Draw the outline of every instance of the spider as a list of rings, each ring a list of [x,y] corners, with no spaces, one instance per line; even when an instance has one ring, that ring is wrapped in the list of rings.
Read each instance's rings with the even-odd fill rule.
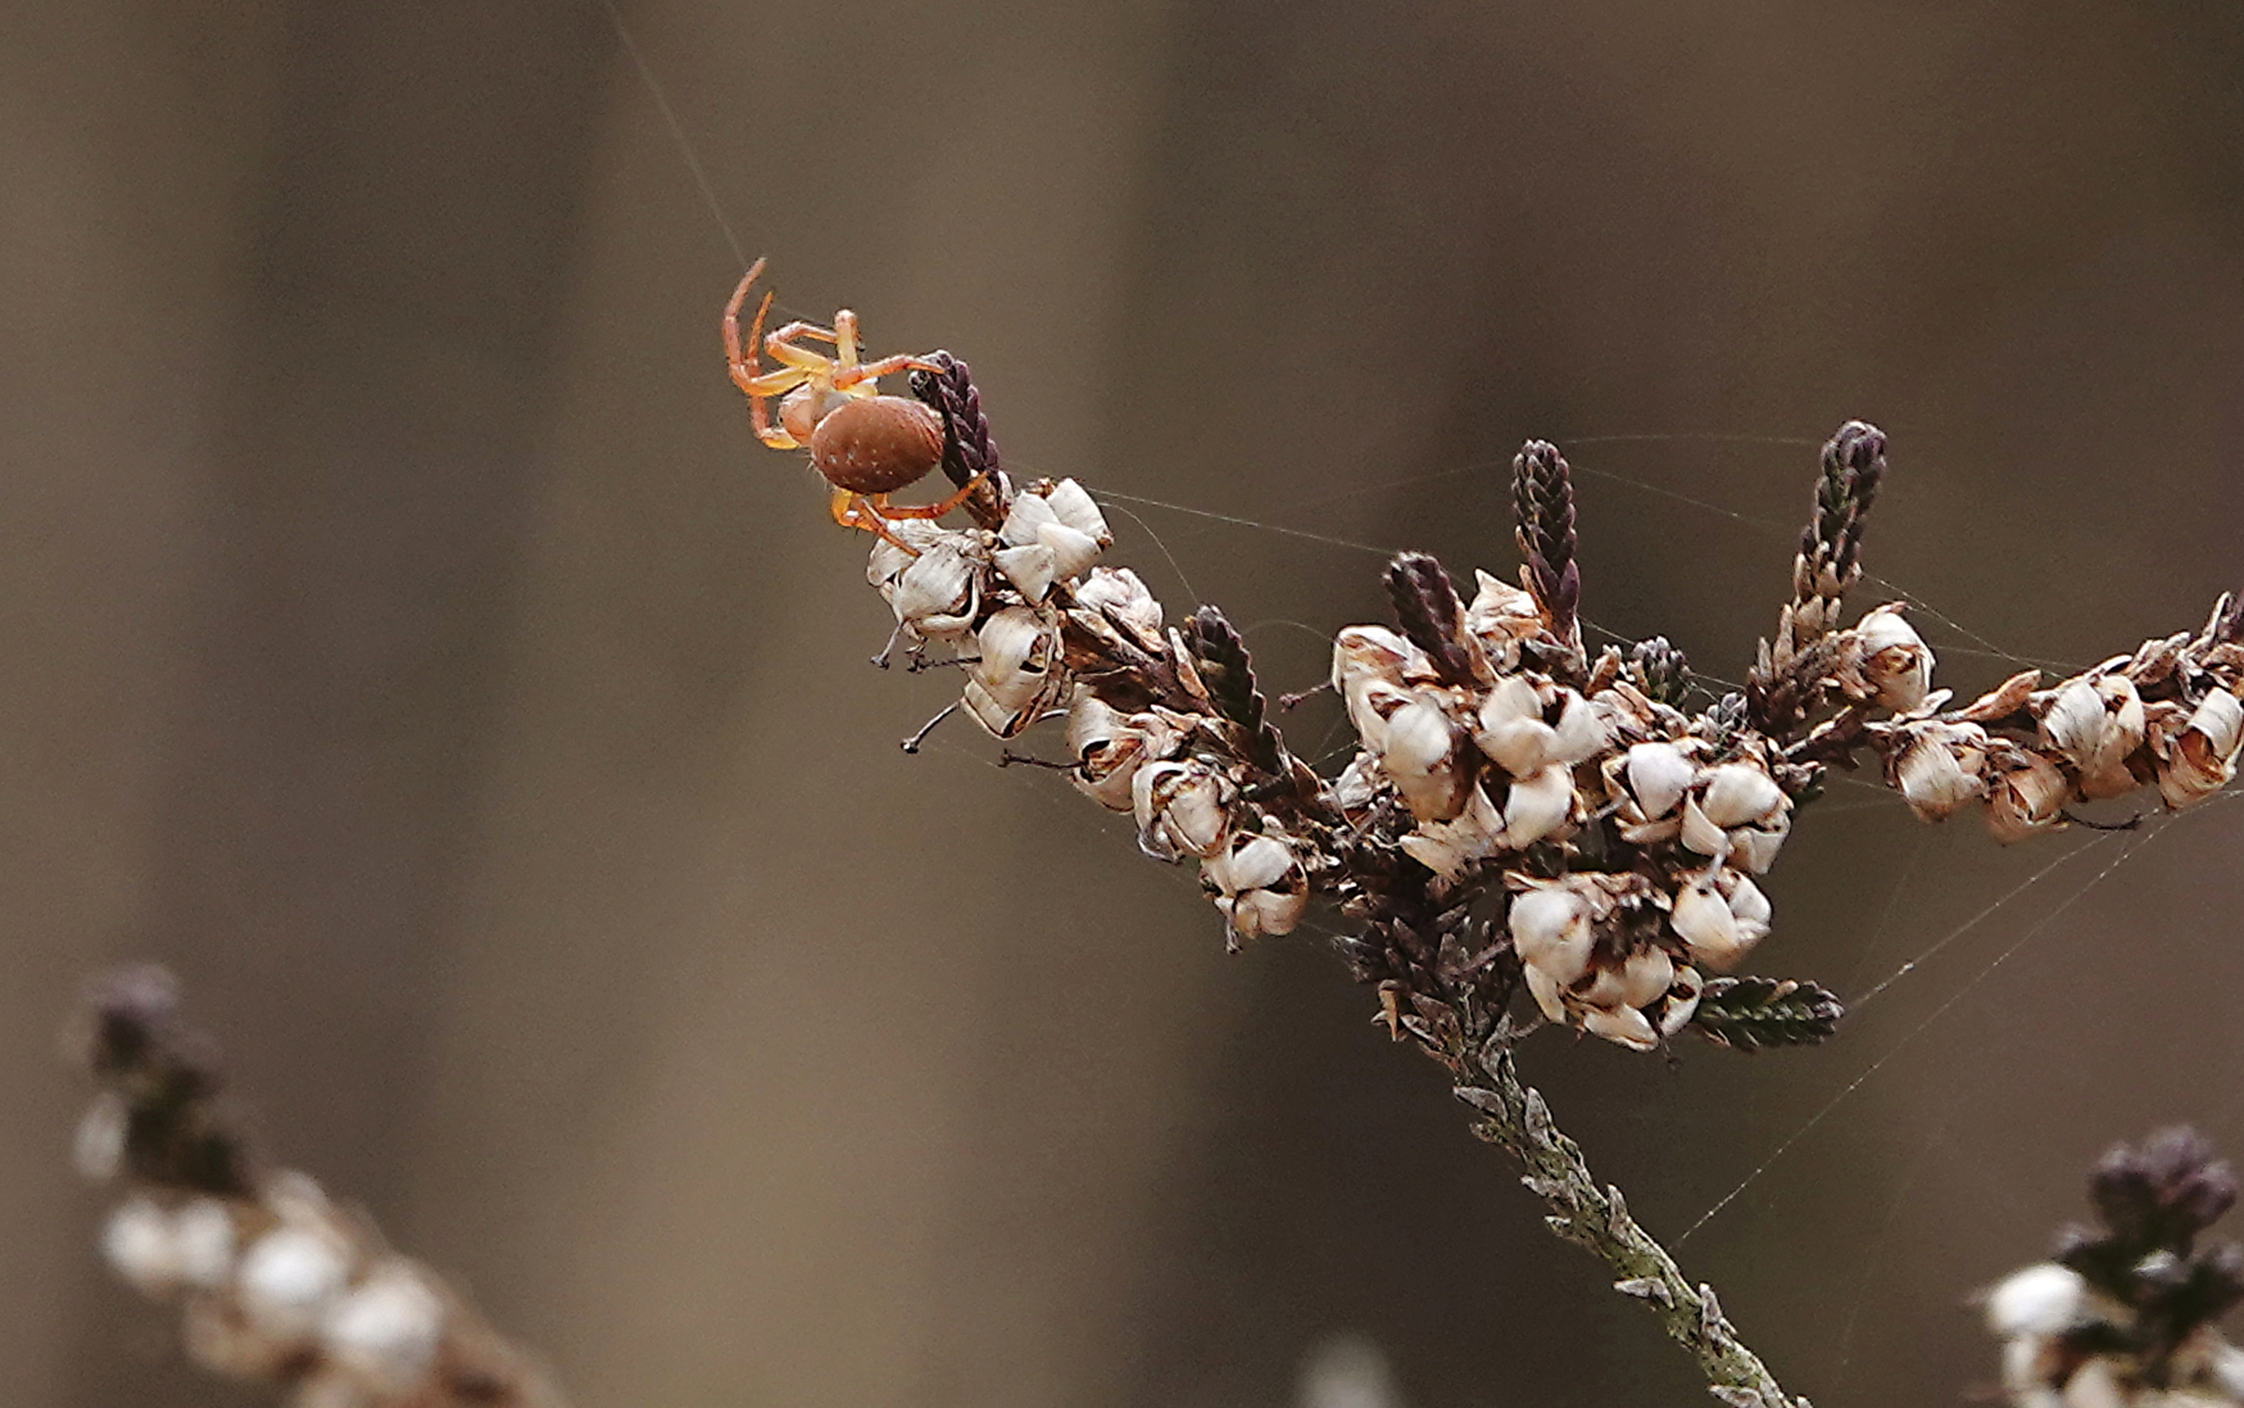
[[[894,506],[887,496],[919,480],[941,463],[946,438],[942,420],[932,409],[913,399],[877,394],[877,377],[905,370],[943,370],[937,363],[906,354],[860,363],[856,314],[839,309],[831,329],[799,320],[765,335],[762,327],[774,295],[767,291],[758,307],[744,351],[739,329],[739,311],[766,262],[759,258],[733,293],[723,316],[723,338],[732,380],[750,399],[755,433],[765,445],[778,449],[809,448],[813,467],[834,486],[831,511],[836,523],[870,532],[916,558],[918,552],[888,531],[888,523],[902,519],[936,519],[963,504],[982,479],[980,475],[942,503]],[[835,345],[833,359],[799,345],[806,338]],[[765,398],[781,396],[776,427],[768,421]],[[781,365],[771,372],[760,371],[758,346]]]

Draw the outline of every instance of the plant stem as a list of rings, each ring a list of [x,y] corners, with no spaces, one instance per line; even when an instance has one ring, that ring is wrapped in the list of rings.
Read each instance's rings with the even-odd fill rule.
[[[1521,1182],[1553,1209],[1545,1221],[1554,1233],[1600,1257],[1617,1275],[1614,1289],[1641,1302],[1697,1363],[1714,1397],[1737,1408],[1809,1408],[1807,1400],[1789,1396],[1723,1313],[1711,1285],[1692,1285],[1668,1251],[1633,1219],[1617,1186],[1597,1184],[1576,1143],[1557,1128],[1542,1094],[1521,1082],[1508,1042],[1494,1039],[1484,1047],[1479,1060],[1452,1068],[1460,1081],[1452,1093],[1480,1115],[1471,1126],[1476,1136],[1509,1152],[1526,1170]]]

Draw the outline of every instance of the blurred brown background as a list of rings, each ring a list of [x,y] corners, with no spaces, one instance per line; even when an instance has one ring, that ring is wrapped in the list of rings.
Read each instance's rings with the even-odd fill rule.
[[[894,748],[951,683],[868,670],[887,620],[807,471],[756,446],[717,356],[716,313],[740,266],[606,16],[572,0],[408,6],[116,1],[0,13],[0,1291],[0,1405],[184,1405],[258,1402],[181,1364],[163,1317],[106,1280],[89,1249],[102,1203],[66,1169],[80,1089],[53,1036],[89,970],[134,955],[174,964],[281,1156],[364,1200],[401,1244],[452,1270],[595,1405],[1256,1405],[1285,1403],[1300,1357],[1335,1330],[1368,1334],[1421,1406],[1704,1402],[1681,1360],[1466,1133],[1431,1067],[1384,1044],[1313,934],[1229,959],[1189,877],[1139,859],[1125,827],[960,724],[917,760]],[[2233,5],[867,4],[837,8],[653,0],[626,13],[747,253],[768,253],[790,314],[859,308],[878,351],[949,346],[973,362],[1010,462],[1112,491],[1510,572],[1501,466],[1530,433],[1566,443],[1580,474],[1587,615],[1612,633],[1668,632],[1709,674],[1735,676],[1774,615],[1821,436],[1859,414],[1895,437],[1869,564],[1961,624],[1921,615],[1959,689],[2007,672],[1984,647],[2079,664],[2201,619],[2244,572],[2244,19]],[[1655,1231],[1681,1232],[1887,1053],[1895,1053],[1682,1249],[1790,1386],[1827,1405],[1956,1402],[1995,1365],[1963,1299],[2080,1213],[2083,1167],[2106,1142],[2186,1117],[2244,1156],[2240,809],[2217,804],[2150,836],[2081,902],[2038,924],[2123,850],[2107,841],[1932,955],[1822,1051],[1744,1059],[1693,1046],[1678,1067],[1546,1035],[1526,1065]],[[1805,820],[1772,887],[1780,924],[1756,965],[1862,992],[2081,839],[2000,854],[1969,826],[1928,833],[1874,792],[1841,788]],[[1222,601],[1281,690],[1321,676],[1328,629],[1380,614],[1376,555],[1113,500],[1119,548],[1176,607]]]

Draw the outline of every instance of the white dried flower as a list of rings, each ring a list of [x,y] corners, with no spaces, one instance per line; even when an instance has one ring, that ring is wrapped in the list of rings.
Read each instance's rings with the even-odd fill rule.
[[[1554,763],[1511,784],[1506,795],[1500,844],[1506,849],[1519,850],[1558,833],[1573,821],[1576,798],[1571,769],[1563,763]]]
[[[145,1196],[134,1196],[116,1207],[105,1222],[100,1243],[102,1254],[114,1270],[143,1294],[157,1297],[170,1291],[183,1281],[181,1258],[169,1212]]]
[[[1718,889],[1714,874],[1708,873],[1691,880],[1674,897],[1669,926],[1684,943],[1694,963],[1722,971],[1735,964],[1750,945],[1742,933],[1736,915]]]
[[[1203,861],[1201,878],[1238,939],[1289,933],[1299,922],[1309,901],[1307,879],[1291,846],[1282,836],[1265,833],[1234,833],[1225,849]]]
[[[2109,673],[2073,679],[2059,688],[2049,702],[2040,722],[2044,738],[2071,761],[2079,776],[2076,789],[2082,797],[2092,800],[2120,795],[2136,787],[2125,761],[2144,740],[2146,725],[2144,706],[2132,682],[2124,674]]]
[[[1542,612],[1531,594],[1476,568],[1477,593],[1465,612],[1465,630],[1479,639],[1489,659],[1501,669],[1515,668],[1520,657],[1520,642],[1538,635],[1543,628]]]
[[[2010,746],[1991,754],[1986,772],[1987,807],[1984,813],[1987,828],[1997,841],[2006,844],[2064,824],[2062,810],[2070,795],[2070,785],[2059,766],[2039,753]]]
[[[994,613],[982,626],[977,637],[979,659],[970,667],[962,699],[970,714],[990,732],[1001,738],[1013,737],[1055,705],[1066,685],[1066,673],[1058,661],[1059,635],[1056,621],[1027,606],[1011,606]]]
[[[991,555],[991,562],[1031,604],[1039,604],[1044,601],[1056,576],[1056,560],[1051,548],[1039,543],[1000,548]]]
[[[329,1230],[307,1226],[284,1225],[265,1234],[249,1246],[237,1270],[236,1287],[243,1310],[256,1329],[275,1337],[294,1338],[312,1334],[330,1303],[344,1290],[352,1270],[349,1244]]]
[[[1560,718],[1556,726],[1557,742],[1553,760],[1571,765],[1586,761],[1606,749],[1611,742],[1611,732],[1602,711],[1573,689],[1560,686],[1558,693],[1562,702]]]
[[[1906,725],[1900,733],[1905,743],[1890,765],[1890,780],[1921,819],[1939,821],[1979,799],[1984,793],[1983,771],[1989,745],[1988,734],[1977,724],[1928,721]]]
[[[1866,614],[1853,630],[1862,654],[1859,670],[1873,702],[1900,714],[1920,708],[1929,694],[1935,662],[1932,652],[1902,614],[1901,603],[1887,603]]]
[[[1373,750],[1404,801],[1418,821],[1446,821],[1463,812],[1472,783],[1470,766],[1460,755],[1465,735],[1439,702],[1422,694],[1397,708],[1385,720],[1380,745]]]
[[[1190,721],[1160,710],[1125,716],[1087,691],[1079,691],[1068,715],[1067,747],[1079,766],[1070,776],[1077,788],[1111,810],[1128,811],[1134,806],[1132,789],[1136,771],[1144,762],[1168,758],[1183,744]]]
[[[128,1132],[129,1112],[123,1099],[112,1092],[105,1091],[98,1094],[81,1119],[75,1131],[72,1154],[74,1166],[81,1176],[95,1182],[105,1182],[116,1176],[122,1166]]]
[[[1620,969],[1619,1002],[1631,1008],[1644,1008],[1658,1001],[1668,992],[1675,974],[1675,965],[1672,958],[1664,949],[1653,947],[1634,954],[1623,962]]]
[[[1102,512],[1089,494],[1073,478],[1064,478],[1051,486],[1047,493],[1047,500],[1061,524],[1096,541],[1100,548],[1111,544],[1112,536]]]
[[[1782,790],[1764,768],[1734,761],[1709,769],[1702,784],[1701,807],[1708,820],[1722,829],[1751,825],[1764,825],[1784,812],[1787,802]]]
[[[982,571],[979,546],[964,534],[947,534],[907,562],[893,578],[879,585],[882,596],[888,601],[899,623],[919,638],[930,640],[956,639],[968,632],[979,609]]]
[[[209,1289],[223,1285],[233,1273],[236,1249],[236,1230],[232,1213],[222,1200],[203,1196],[186,1203],[173,1213],[172,1228],[180,1277],[188,1285]]]
[[[1206,859],[1222,849],[1230,835],[1230,809],[1235,793],[1229,781],[1197,758],[1175,762],[1156,762],[1139,766],[1133,782],[1133,807],[1139,828],[1141,849],[1160,859],[1173,860],[1185,856]]]
[[[433,1362],[444,1331],[445,1303],[417,1270],[394,1258],[372,1268],[365,1278],[328,1308],[318,1328],[322,1345],[339,1364],[358,1375],[380,1392],[399,1395],[413,1388],[425,1376]]]
[[[1488,693],[1478,710],[1474,741],[1486,755],[1514,777],[1524,777],[1558,759],[1560,750],[1557,730],[1542,720],[1543,704],[1533,683],[1520,675],[1506,675]]]
[[[1680,804],[1697,770],[1681,748],[1672,742],[1656,741],[1636,744],[1627,751],[1624,764],[1628,803],[1633,806],[1635,822],[1654,822],[1666,817]]]
[[[2069,1268],[2053,1262],[2030,1266],[2011,1274],[1985,1293],[1985,1316],[1988,1329],[2001,1339],[2022,1336],[2055,1336],[2083,1322],[2088,1313],[2090,1291],[2085,1279]]]
[[[1386,718],[1410,698],[1405,678],[1432,674],[1422,652],[1398,634],[1378,626],[1350,626],[1335,636],[1332,683],[1347,709],[1352,725],[1367,747],[1377,753],[1383,744]]]
[[[1451,822],[1422,822],[1399,842],[1403,851],[1445,881],[1454,882],[1466,866],[1488,858],[1505,849],[1505,818],[1493,805],[1483,785],[1476,784],[1469,789],[1465,807]],[[1344,812],[1349,811],[1349,784],[1351,777],[1376,783],[1377,773],[1369,767],[1369,754],[1359,754],[1359,761],[1368,764],[1361,772],[1352,765],[1334,789]]]
[[[2199,703],[2180,732],[2172,739],[2158,776],[2161,795],[2168,806],[2177,809],[2191,805],[2227,785],[2236,775],[2240,745],[2244,745],[2244,701],[2226,690],[2214,689]]]
[[[1565,883],[1537,883],[1511,901],[1508,923],[1515,951],[1524,967],[1538,971],[1559,989],[1571,985],[1587,972],[1593,944],[1590,901]],[[1544,1003],[1545,1014],[1555,1021],[1565,1021],[1564,1014],[1550,1003]]]
[[[1131,569],[1096,567],[1074,591],[1077,609],[1120,621],[1144,639],[1159,639],[1164,619],[1162,606]]]

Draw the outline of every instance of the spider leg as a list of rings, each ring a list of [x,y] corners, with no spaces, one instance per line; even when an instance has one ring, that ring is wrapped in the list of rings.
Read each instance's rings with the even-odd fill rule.
[[[884,498],[879,505],[879,511],[888,519],[936,519],[963,505],[987,477],[986,473],[975,475],[968,483],[949,498],[937,504],[921,505],[896,505],[887,503]]]
[[[842,526],[870,532],[914,558],[920,556],[919,551],[888,531],[886,512],[890,512],[883,495],[866,496],[844,489],[837,489],[832,496],[831,513],[834,521]]]
[[[926,358],[911,354],[898,354],[871,362],[844,367],[837,363],[833,376],[834,389],[845,391],[872,381],[879,377],[909,370],[918,370],[940,373],[943,369],[940,365]]]
[[[849,378],[850,384],[859,379],[854,373],[858,365],[858,316],[850,309],[837,310],[834,328],[837,351],[837,376]]]
[[[739,330],[739,315],[751,286],[764,269],[766,261],[760,257],[750,268],[728,301],[722,320],[723,338],[728,364],[737,370],[750,359],[743,354]],[[757,316],[756,325],[760,335],[763,308],[768,308],[770,298],[768,294]],[[757,339],[751,338],[751,348]]]

